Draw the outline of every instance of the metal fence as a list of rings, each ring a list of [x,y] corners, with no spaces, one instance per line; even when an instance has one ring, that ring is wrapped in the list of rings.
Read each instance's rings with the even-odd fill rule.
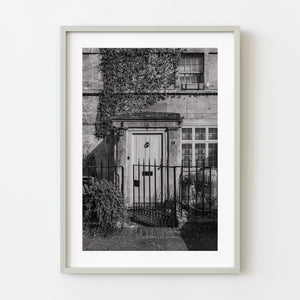
[[[122,192],[124,195],[124,170],[123,166],[119,166],[112,163],[108,160],[106,162],[100,161],[100,165],[96,165],[94,157],[83,157],[83,185],[90,185],[95,182],[99,181],[103,179],[113,182]]]
[[[191,165],[190,162],[176,166],[171,166],[167,164],[148,163],[138,161],[138,163],[132,166],[132,172],[127,172],[132,178],[132,188],[125,190],[131,191],[131,195],[127,195],[131,202],[128,206],[129,215],[136,221],[141,222],[149,226],[168,227],[177,226],[178,218],[182,217],[184,211],[194,215],[199,215],[203,217],[213,217],[217,215],[218,199],[217,195],[218,191],[217,168],[209,166],[208,161],[203,160],[201,164]],[[115,183],[124,195],[124,168],[107,161],[104,163],[102,160],[97,166],[94,159],[84,159],[83,164],[83,185],[89,185],[97,181],[104,179]]]
[[[155,161],[152,165],[149,161],[147,164],[143,161],[133,165],[133,196],[133,209],[135,214],[139,214],[144,213],[155,217],[161,215],[161,218],[167,219],[166,223],[175,225],[178,216],[182,216],[184,209],[195,215],[207,216],[211,217],[217,213],[217,168],[208,166],[206,161],[201,162],[201,164],[192,165],[189,163],[187,165],[182,164],[178,166],[162,165],[157,165]]]

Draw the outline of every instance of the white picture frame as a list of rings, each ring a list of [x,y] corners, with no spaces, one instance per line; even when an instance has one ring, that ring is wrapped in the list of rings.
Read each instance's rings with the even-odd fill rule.
[[[163,273],[167,274],[212,273],[238,273],[240,269],[240,30],[239,26],[61,26],[61,103],[60,120],[61,136],[60,140],[61,148],[60,161],[61,167],[61,252],[60,269],[62,273],[100,273],[104,274],[112,273],[116,274],[127,273]],[[140,263],[133,265],[124,264],[116,265],[108,262],[104,265],[98,262],[93,265],[93,255],[88,259],[89,263],[73,263],[70,259],[74,246],[71,241],[72,221],[75,217],[71,209],[73,199],[70,192],[73,187],[70,177],[75,172],[70,170],[75,161],[70,158],[71,140],[71,133],[74,128],[71,121],[73,117],[72,99],[74,92],[71,93],[72,85],[70,78],[70,65],[73,61],[68,58],[73,45],[70,41],[71,35],[77,34],[84,35],[93,35],[99,33],[108,36],[116,34],[143,34],[151,33],[168,35],[197,33],[199,35],[225,35],[230,37],[230,51],[232,75],[229,80],[232,94],[232,103],[228,114],[230,118],[232,142],[228,151],[232,159],[230,175],[230,182],[231,192],[223,196],[227,200],[231,194],[229,214],[230,218],[228,232],[230,232],[228,251],[227,255],[229,263],[217,263],[209,265],[198,263],[204,253],[200,251],[183,253],[180,257],[181,264],[177,265],[178,260],[171,261],[166,265],[159,262],[164,260],[165,256],[160,260],[151,263],[151,255],[141,257],[141,261],[148,259],[147,264]],[[111,253],[108,259],[112,261],[115,253]],[[195,260],[195,265],[187,262],[191,259]],[[159,252],[154,255],[164,255]]]

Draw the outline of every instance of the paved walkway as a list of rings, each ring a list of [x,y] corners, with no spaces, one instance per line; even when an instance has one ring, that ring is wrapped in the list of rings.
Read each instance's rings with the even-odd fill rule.
[[[88,251],[137,251],[175,251],[198,250],[217,250],[217,223],[211,223],[206,224],[200,223],[195,223],[190,226],[182,229],[174,228],[145,227],[140,225],[136,226],[130,226],[115,234],[107,237],[83,237],[83,250]]]

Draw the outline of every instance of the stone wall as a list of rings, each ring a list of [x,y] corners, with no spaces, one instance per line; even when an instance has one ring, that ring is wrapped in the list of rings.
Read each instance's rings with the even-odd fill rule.
[[[184,91],[176,90],[170,91],[170,96],[165,100],[157,103],[145,110],[151,112],[170,112],[179,113],[184,117],[183,126],[197,122],[197,125],[207,126],[208,125],[217,125],[217,113],[218,109],[217,100],[217,49],[196,49],[199,51],[204,52],[204,59],[205,81],[204,90],[198,91]],[[83,154],[87,155],[91,153],[96,153],[107,157],[106,153],[111,154],[111,146],[107,147],[101,146],[104,140],[95,138],[95,124],[97,112],[98,100],[98,95],[103,88],[103,84],[100,67],[101,60],[101,56],[98,48],[85,48],[83,51],[83,76],[82,80],[83,96],[82,114],[83,118]],[[195,51],[195,49],[189,49],[190,52]]]
[[[184,117],[183,122],[183,126],[190,121],[194,121],[198,120],[200,125],[217,125],[217,116],[218,108],[217,95],[213,94],[209,94],[203,95],[192,94],[186,95],[182,94],[174,97],[170,97],[165,100],[159,102],[146,109],[145,111],[165,112],[169,112],[180,113]]]

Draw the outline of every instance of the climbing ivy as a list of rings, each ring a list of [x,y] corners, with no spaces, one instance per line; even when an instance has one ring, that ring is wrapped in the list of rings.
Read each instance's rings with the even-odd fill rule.
[[[167,95],[167,89],[174,85],[176,80],[176,75],[180,57],[181,49],[151,48],[106,48],[100,50],[101,57],[100,70],[103,80],[103,91],[100,93],[98,107],[96,123],[96,136],[100,138],[110,133],[112,128],[112,124],[111,117],[116,113],[125,112],[139,112],[156,103],[161,100],[165,100]]]

